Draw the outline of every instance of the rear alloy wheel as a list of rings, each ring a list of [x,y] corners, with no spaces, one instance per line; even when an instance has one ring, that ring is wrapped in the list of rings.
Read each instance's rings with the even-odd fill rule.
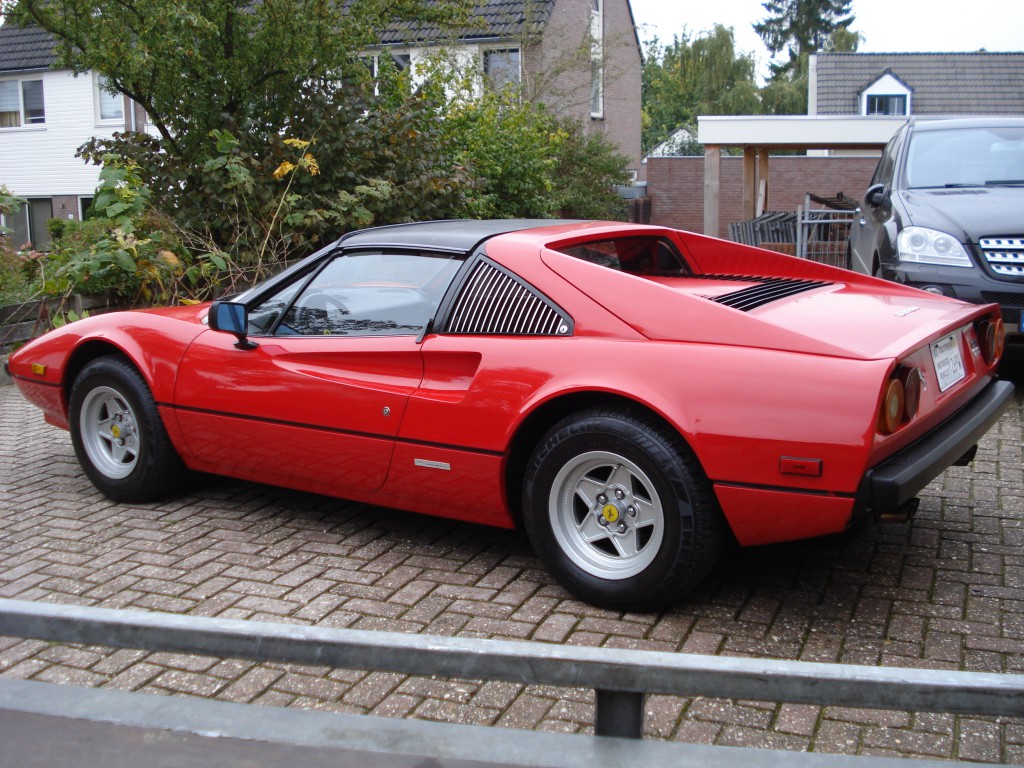
[[[724,523],[709,485],[693,453],[667,429],[645,415],[636,415],[623,410],[601,408],[574,415],[557,424],[540,443],[529,465],[524,490],[524,523],[539,557],[568,590],[588,602],[613,608],[634,610],[664,607],[701,583],[716,562],[725,537]]]
[[[101,357],[89,363],[75,380],[70,399],[70,425],[73,445],[79,462],[94,485],[108,497],[118,501],[139,502],[152,500],[167,494],[180,480],[185,468],[169,440],[149,389],[138,371],[124,360],[114,357]]]

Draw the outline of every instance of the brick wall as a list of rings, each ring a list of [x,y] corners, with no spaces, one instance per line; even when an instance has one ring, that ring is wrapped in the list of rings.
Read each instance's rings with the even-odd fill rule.
[[[858,199],[866,189],[877,162],[877,157],[826,157],[780,156],[770,158],[769,186],[767,211],[793,211],[804,202],[804,195],[809,192],[823,196],[834,196],[839,192]],[[699,232],[703,231],[704,194],[703,183],[704,157],[684,157],[680,158],[649,158],[647,164],[648,193],[651,198],[651,223]],[[728,224],[742,220],[742,157],[722,157],[720,207],[721,217],[720,234],[728,233]]]
[[[591,0],[557,0],[541,42],[528,48],[524,56],[524,84],[527,97],[544,103],[557,114],[578,120],[588,134],[601,134],[631,160],[629,167],[643,179],[644,167],[641,163],[641,54],[627,0],[605,0],[603,13],[604,25],[604,117],[592,119],[590,110],[591,84],[589,31]]]

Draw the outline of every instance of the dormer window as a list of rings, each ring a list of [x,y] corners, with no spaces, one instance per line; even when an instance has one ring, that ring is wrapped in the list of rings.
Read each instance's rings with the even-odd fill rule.
[[[891,94],[879,95],[872,94],[867,97],[867,115],[892,115],[905,116],[907,113],[907,96],[902,94],[898,95]]]
[[[860,94],[860,115],[870,115],[907,116],[911,113],[911,104],[913,89],[891,71],[887,69],[882,75],[866,87]]]

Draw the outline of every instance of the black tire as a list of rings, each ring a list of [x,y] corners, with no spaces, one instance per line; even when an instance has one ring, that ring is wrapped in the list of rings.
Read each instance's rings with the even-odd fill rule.
[[[95,359],[85,366],[73,384],[69,405],[70,428],[74,449],[79,462],[92,483],[111,500],[129,502],[146,502],[165,496],[180,482],[185,473],[184,465],[171,444],[148,386],[139,371],[120,357],[106,356]]]
[[[580,599],[596,605],[622,610],[652,610],[666,607],[699,585],[715,565],[726,540],[726,526],[710,485],[694,454],[677,435],[648,415],[619,408],[593,408],[562,420],[541,440],[528,465],[523,493],[524,525],[538,557],[565,588]]]

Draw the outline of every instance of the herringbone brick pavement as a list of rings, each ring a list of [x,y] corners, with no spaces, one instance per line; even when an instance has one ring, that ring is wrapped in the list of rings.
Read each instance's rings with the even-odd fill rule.
[[[50,427],[10,386],[0,387],[0,597],[339,627],[581,644],[605,648],[610,657],[623,648],[896,666],[1024,673],[1024,479],[1021,435],[1024,394],[982,443],[974,466],[950,470],[926,490],[913,524],[871,528],[853,537],[731,552],[705,587],[662,615],[610,612],[574,601],[543,572],[522,535],[218,478],[199,478],[178,497],[147,505],[114,504],[97,493],[79,470],[66,433]],[[259,704],[570,732],[591,731],[592,695],[585,691],[468,680],[425,679],[372,671],[305,667],[0,638],[0,674],[9,677],[173,695],[186,694]],[[648,699],[647,732],[659,739],[855,754],[892,755],[1024,763],[1024,721],[744,701],[654,696]]]

